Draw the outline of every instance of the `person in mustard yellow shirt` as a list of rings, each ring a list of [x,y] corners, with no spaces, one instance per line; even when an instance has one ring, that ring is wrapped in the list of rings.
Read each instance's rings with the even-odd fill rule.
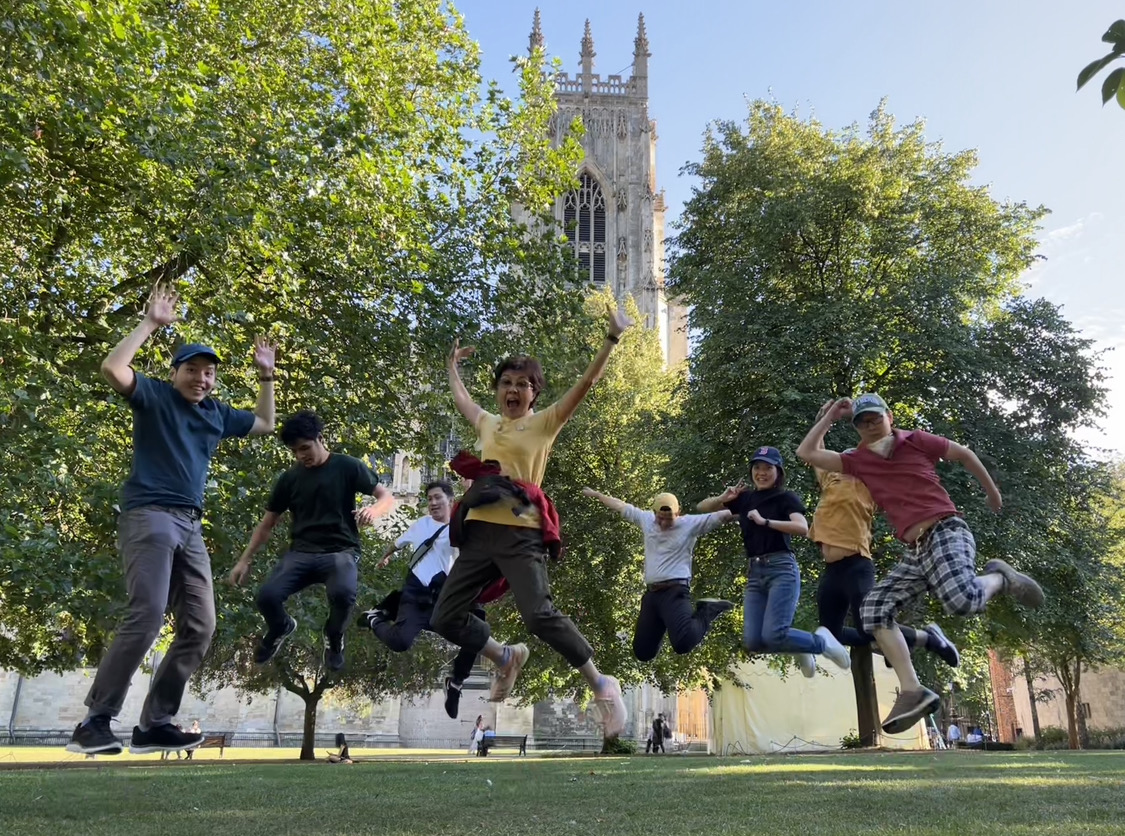
[[[471,612],[481,591],[502,576],[507,580],[527,629],[562,655],[590,684],[609,739],[622,733],[627,716],[618,679],[601,673],[593,662],[593,649],[569,617],[553,606],[548,579],[541,513],[533,506],[523,506],[510,496],[469,509],[459,540],[459,558],[453,565],[435,605],[431,621],[432,629],[464,650],[482,654],[496,663],[498,670],[490,695],[493,701],[503,700],[509,693],[530,653],[525,644],[503,645],[491,637],[489,625]],[[446,366],[456,407],[477,432],[480,459],[498,463],[504,477],[540,487],[555,438],[600,377],[621,335],[633,322],[617,310],[610,315],[604,344],[579,381],[554,403],[540,411],[535,408],[545,380],[538,360],[523,355],[505,358],[494,368],[493,387],[499,414],[491,414],[473,401],[459,375],[458,363],[474,351],[455,342]]]
[[[861,629],[844,626],[847,615],[851,613],[854,624],[861,625],[860,604],[875,584],[875,573],[872,558],[872,526],[877,507],[867,487],[859,480],[840,472],[831,472],[814,468],[820,489],[820,497],[814,512],[809,538],[818,545],[825,562],[817,593],[817,602],[820,623],[830,631],[841,644],[854,647],[872,644],[875,638]],[[924,648],[935,654],[951,667],[959,665],[959,652],[937,624],[928,624],[925,629],[900,628],[910,649]],[[822,408],[818,421],[827,409]]]

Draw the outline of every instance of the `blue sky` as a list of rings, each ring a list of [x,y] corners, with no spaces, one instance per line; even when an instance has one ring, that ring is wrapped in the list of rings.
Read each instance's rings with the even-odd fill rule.
[[[1084,434],[1084,440],[1125,456],[1125,109],[1100,103],[1100,78],[1075,94],[1077,71],[1109,50],[1099,39],[1110,23],[1125,16],[1121,0],[1086,0],[1068,5],[1057,0],[949,0],[933,3],[862,0],[791,3],[643,0],[592,3],[521,0],[463,0],[455,3],[484,52],[484,73],[510,85],[508,57],[525,51],[534,8],[540,7],[548,50],[571,74],[577,69],[584,19],[591,19],[596,73],[629,75],[638,13],[644,12],[650,45],[650,116],[657,120],[659,140],[657,174],[674,218],[690,194],[692,180],[678,175],[683,163],[697,159],[704,129],[714,119],[742,119],[747,99],[770,98],[834,128],[864,121],[883,96],[900,123],[925,118],[928,136],[951,150],[977,148],[981,160],[974,179],[989,186],[994,197],[1046,205],[1051,211],[1040,232],[1043,261],[1025,276],[1029,293],[1063,305],[1066,316],[1108,353],[1102,359],[1110,378],[1109,413],[1100,432]]]

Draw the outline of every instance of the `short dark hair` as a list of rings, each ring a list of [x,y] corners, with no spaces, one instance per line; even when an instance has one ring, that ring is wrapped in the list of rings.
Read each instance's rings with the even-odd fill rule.
[[[323,435],[324,424],[321,418],[311,410],[302,410],[291,416],[283,422],[280,431],[280,438],[283,444],[291,448],[301,441],[307,440],[314,441]]]
[[[454,496],[454,490],[452,484],[445,480],[435,480],[426,484],[423,493],[428,496],[429,492],[435,488],[440,488],[451,500]]]
[[[520,372],[527,376],[534,391],[534,396],[531,402],[533,406],[545,386],[545,379],[541,365],[536,358],[525,355],[514,355],[503,359],[495,368],[493,378],[493,389],[497,390],[502,376],[506,371]]]

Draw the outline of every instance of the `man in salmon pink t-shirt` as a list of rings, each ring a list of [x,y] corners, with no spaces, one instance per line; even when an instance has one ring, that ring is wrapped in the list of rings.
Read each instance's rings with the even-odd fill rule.
[[[902,733],[939,706],[939,696],[919,683],[905,640],[894,619],[896,613],[932,589],[949,614],[963,616],[980,612],[994,595],[1006,591],[1022,604],[1036,609],[1044,598],[1038,583],[997,558],[986,562],[983,575],[975,575],[976,546],[972,533],[942,485],[935,467],[941,459],[960,462],[984,487],[989,508],[999,514],[1003,503],[998,489],[978,457],[967,447],[921,430],[904,431],[893,428],[893,416],[881,396],[866,393],[853,400],[843,399],[830,406],[799,446],[796,454],[805,462],[825,471],[845,473],[862,481],[906,548],[903,560],[865,597],[861,610],[864,631],[871,633],[900,680],[900,694],[881,728],[888,734]],[[823,439],[830,426],[842,417],[850,417],[862,441],[857,449],[841,454],[823,448]]]

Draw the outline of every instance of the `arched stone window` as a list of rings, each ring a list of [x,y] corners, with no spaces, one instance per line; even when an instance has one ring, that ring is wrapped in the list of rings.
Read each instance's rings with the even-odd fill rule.
[[[597,181],[587,173],[582,173],[580,180],[580,185],[578,189],[567,194],[564,200],[564,223],[567,235],[574,244],[581,276],[591,282],[602,284],[606,281],[606,203],[604,195]]]

